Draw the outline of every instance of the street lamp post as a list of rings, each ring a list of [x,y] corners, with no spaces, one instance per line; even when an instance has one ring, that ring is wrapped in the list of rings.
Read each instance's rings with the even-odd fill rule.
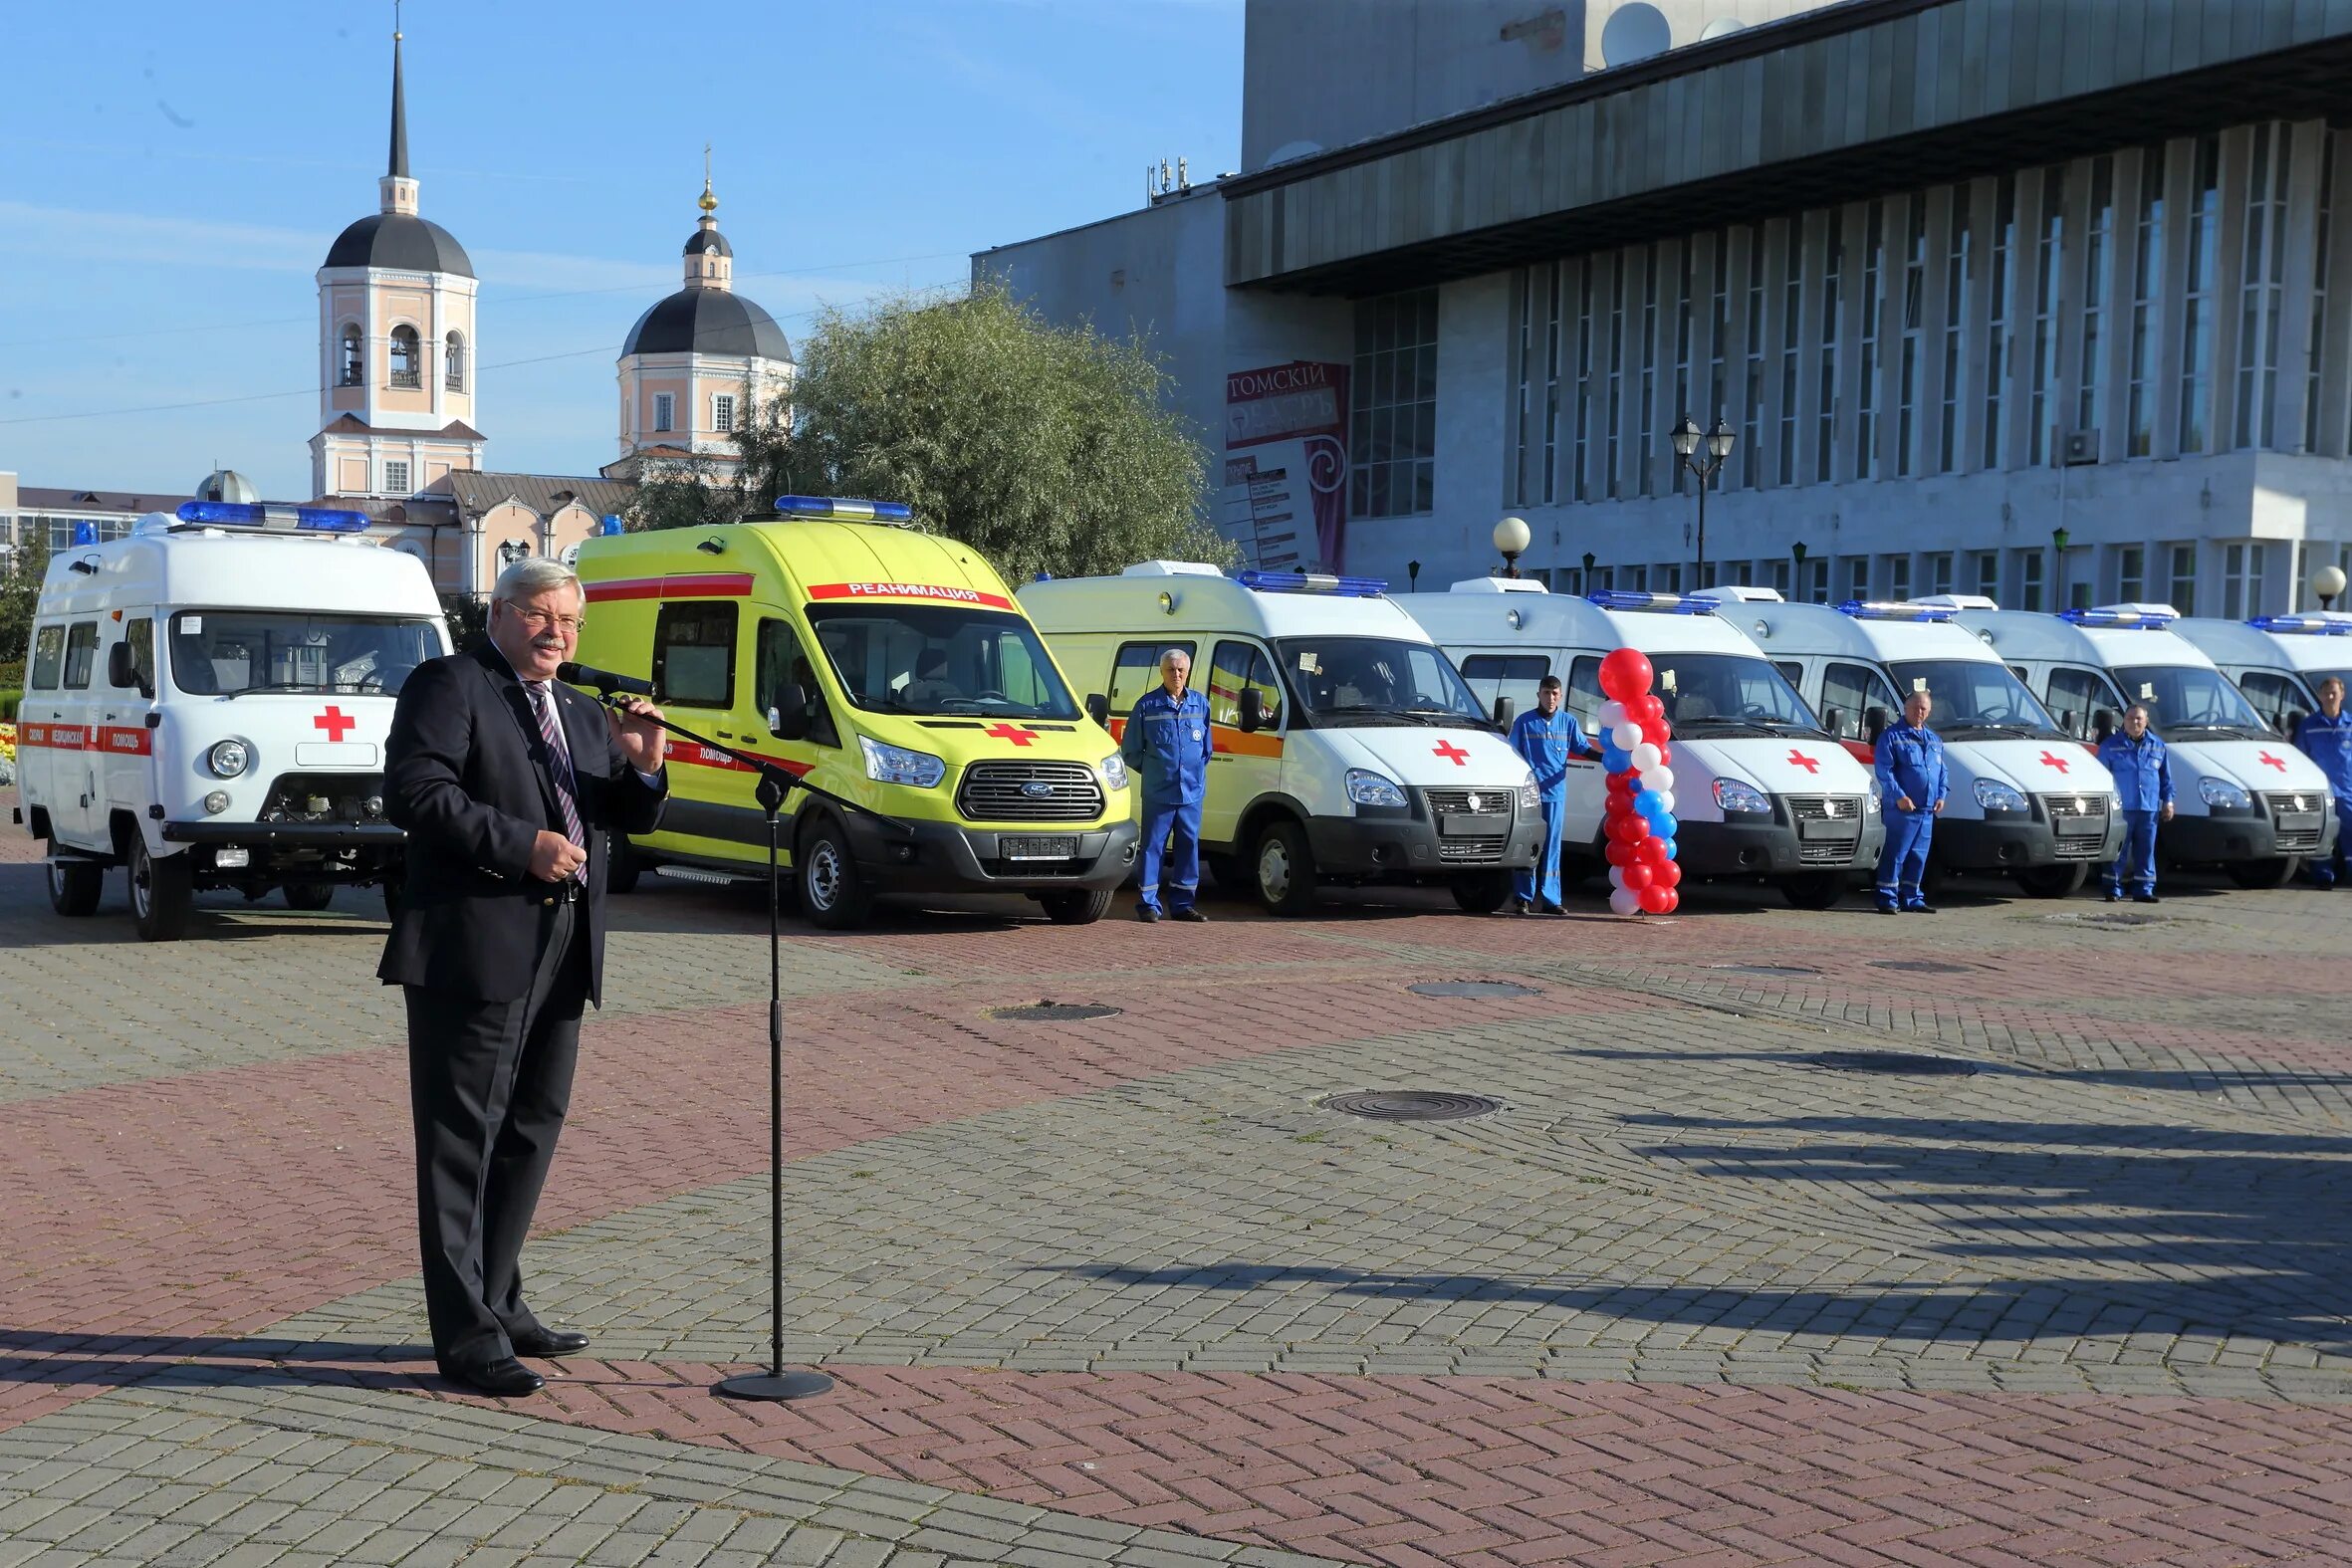
[[[1594,553],[1589,551],[1582,554],[1583,576],[1581,580],[1584,592],[1588,594],[1593,591],[1593,577],[1597,559]]]
[[[1806,591],[1803,579],[1803,570],[1808,547],[1800,540],[1792,543],[1790,552],[1793,564],[1790,599],[1797,602],[1805,601]]]
[[[1693,418],[1686,413],[1670,437],[1679,464],[1698,478],[1696,559],[1693,591],[1706,588],[1707,560],[1705,533],[1705,503],[1709,481],[1721,468],[1733,449],[1738,436],[1721,416],[1712,430],[1703,434]],[[1706,455],[1699,455],[1703,444]]]
[[[2344,570],[2337,566],[2330,564],[2319,567],[2312,575],[2310,582],[2312,589],[2320,597],[2322,612],[2328,611],[2332,606],[2332,601],[2344,593],[2347,583],[2347,576]]]
[[[1518,557],[1528,549],[1531,539],[1531,532],[1525,520],[1508,515],[1497,523],[1492,532],[1493,543],[1504,559],[1504,565],[1501,575],[1506,578],[1516,578],[1521,575],[1516,563]]]
[[[1417,559],[1408,561],[1408,574],[1409,586],[1411,590],[1417,591],[1417,581],[1418,573],[1421,568],[1421,563]]]
[[[2070,607],[2067,601],[2066,566],[2066,551],[2070,535],[2066,528],[2060,526],[2052,531],[2053,557],[2052,572],[2053,588],[2053,603],[2060,612]]]

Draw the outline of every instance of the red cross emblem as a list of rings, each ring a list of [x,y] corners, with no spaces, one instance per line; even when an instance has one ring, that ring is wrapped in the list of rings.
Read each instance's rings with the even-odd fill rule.
[[[1792,748],[1787,760],[1790,764],[1801,767],[1811,776],[1817,775],[1819,762]]]
[[[2045,749],[2038,760],[2045,765],[2053,768],[2064,774],[2069,771],[2069,763],[2065,760],[2057,757]]]
[[[343,715],[338,706],[330,705],[323,713],[314,719],[314,726],[326,731],[331,741],[341,742],[348,731],[355,726],[355,718]]]
[[[2259,755],[2259,760],[2264,764],[2273,768],[2282,774],[2287,770],[2282,760],[2273,756],[2265,751]]]
[[[1448,758],[1458,767],[1466,766],[1469,753],[1447,741],[1442,741],[1433,750],[1433,755]]]
[[[1037,732],[1006,722],[1000,722],[983,733],[991,737],[1010,741],[1018,747],[1027,747],[1037,739]]]

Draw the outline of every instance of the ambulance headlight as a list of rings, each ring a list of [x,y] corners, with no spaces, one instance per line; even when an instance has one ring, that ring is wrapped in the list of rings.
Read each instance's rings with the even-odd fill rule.
[[[1874,778],[1869,786],[1865,799],[1865,814],[1873,815],[1879,814],[1881,807],[1881,787]]]
[[[1531,778],[1518,787],[1518,806],[1524,812],[1533,812],[1540,809],[1541,801],[1539,787]]]
[[[1768,815],[1771,810],[1770,800],[1757,785],[1735,778],[1722,778],[1715,782],[1713,787],[1716,802],[1722,811]]]
[[[208,793],[203,800],[203,807],[208,814],[217,815],[228,811],[231,801],[227,791],[215,790]]]
[[[1394,782],[1375,772],[1359,769],[1350,769],[1345,773],[1344,782],[1349,799],[1358,806],[1403,807],[1408,803],[1403,789]]]
[[[216,776],[223,778],[235,778],[245,774],[251,763],[250,748],[246,742],[235,738],[216,743],[207,754],[207,765]]]
[[[1974,796],[1980,807],[1988,811],[2014,812],[2022,813],[2029,808],[2023,793],[2003,783],[1988,779],[1979,779],[1973,784]]]
[[[1099,766],[1107,786],[1114,790],[1126,787],[1129,783],[1128,769],[1121,754],[1113,753],[1102,761]]]
[[[924,788],[934,787],[940,784],[945,774],[945,761],[935,755],[879,743],[861,735],[859,739],[867,779],[875,783],[901,784]]]
[[[2203,803],[2216,810],[2246,810],[2251,808],[2251,798],[2246,790],[2223,779],[2208,776],[2200,779],[2199,791]]]

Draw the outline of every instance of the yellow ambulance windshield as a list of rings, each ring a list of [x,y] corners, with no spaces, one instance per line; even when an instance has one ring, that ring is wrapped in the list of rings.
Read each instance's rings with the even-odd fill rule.
[[[865,601],[810,609],[809,617],[824,656],[848,699],[861,709],[924,715],[968,714],[1074,720],[1079,712],[1033,627],[1019,615],[967,606]]]

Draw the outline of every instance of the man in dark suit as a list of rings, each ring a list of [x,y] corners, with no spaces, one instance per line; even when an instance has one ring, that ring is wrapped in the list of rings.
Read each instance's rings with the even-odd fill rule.
[[[419,666],[402,687],[387,744],[386,814],[408,832],[404,888],[378,975],[405,988],[424,1289],[437,1362],[444,1375],[479,1392],[510,1396],[536,1392],[544,1382],[517,1359],[586,1349],[587,1335],[547,1328],[524,1302],[518,1258],[566,1116],[584,1005],[600,1002],[605,832],[651,832],[660,818],[666,793],[659,710],[633,697],[615,714],[552,677],[576,644],[585,598],[576,574],[558,561],[538,557],[509,566],[495,586],[484,644]]]

